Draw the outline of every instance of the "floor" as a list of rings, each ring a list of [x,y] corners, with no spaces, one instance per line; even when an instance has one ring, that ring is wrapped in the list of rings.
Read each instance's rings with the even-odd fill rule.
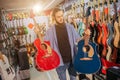
[[[31,76],[31,80],[59,80],[57,73],[55,70],[56,69],[46,72],[40,72],[35,69],[34,66],[30,69]],[[66,71],[67,76],[67,80],[70,80],[68,75],[68,71]],[[91,80],[92,80],[92,76],[90,75],[91,74],[87,75],[90,79]],[[76,77],[76,80],[78,80],[78,77]]]
[[[30,69],[31,75],[31,80],[59,80],[58,76],[55,70],[54,70],[47,72],[38,72],[34,67]],[[68,71],[66,74],[67,74],[67,80],[70,80],[68,75]],[[92,80],[91,77],[91,75],[87,75],[90,79],[91,80]],[[76,80],[78,80],[78,77],[76,77]]]
[[[38,72],[35,68],[31,68],[30,73],[31,71],[31,80],[59,80],[57,74],[55,70],[54,70],[47,72]]]
[[[30,68],[30,72],[31,78],[30,80],[59,80],[58,76],[55,70],[53,70],[46,72],[40,72],[35,69],[34,66]],[[70,80],[68,75],[68,71],[66,72],[67,76],[67,80]],[[15,80],[20,80],[20,78],[18,74],[17,75],[17,79]],[[92,77],[91,75],[87,75],[90,79],[91,80],[92,80],[91,76]],[[79,80],[77,76],[76,79],[77,80]]]

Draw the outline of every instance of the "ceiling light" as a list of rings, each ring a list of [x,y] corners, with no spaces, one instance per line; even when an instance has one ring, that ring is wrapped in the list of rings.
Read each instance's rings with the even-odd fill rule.
[[[42,7],[40,5],[36,4],[33,8],[33,10],[35,13],[39,13],[42,9]]]

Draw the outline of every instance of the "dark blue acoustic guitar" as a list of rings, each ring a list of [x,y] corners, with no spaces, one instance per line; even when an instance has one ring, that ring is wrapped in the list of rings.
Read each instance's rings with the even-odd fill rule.
[[[101,63],[96,50],[96,44],[91,42],[89,42],[89,36],[85,36],[84,40],[79,41],[78,44],[78,52],[76,56],[73,64],[76,71],[84,74],[88,74],[97,73],[95,72],[99,71],[100,67],[101,67]]]

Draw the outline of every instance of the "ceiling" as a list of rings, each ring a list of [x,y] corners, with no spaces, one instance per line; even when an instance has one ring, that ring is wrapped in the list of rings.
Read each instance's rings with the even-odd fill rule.
[[[42,10],[43,8],[47,9],[50,9],[63,2],[65,0],[0,0],[0,8],[2,8],[8,10],[20,9],[24,8],[22,9],[27,8],[31,8],[36,4],[38,4],[42,6]]]

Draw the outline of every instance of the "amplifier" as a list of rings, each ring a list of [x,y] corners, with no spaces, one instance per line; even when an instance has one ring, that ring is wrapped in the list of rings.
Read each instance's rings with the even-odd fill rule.
[[[107,69],[106,80],[120,80],[120,67],[117,67],[115,66]]]

